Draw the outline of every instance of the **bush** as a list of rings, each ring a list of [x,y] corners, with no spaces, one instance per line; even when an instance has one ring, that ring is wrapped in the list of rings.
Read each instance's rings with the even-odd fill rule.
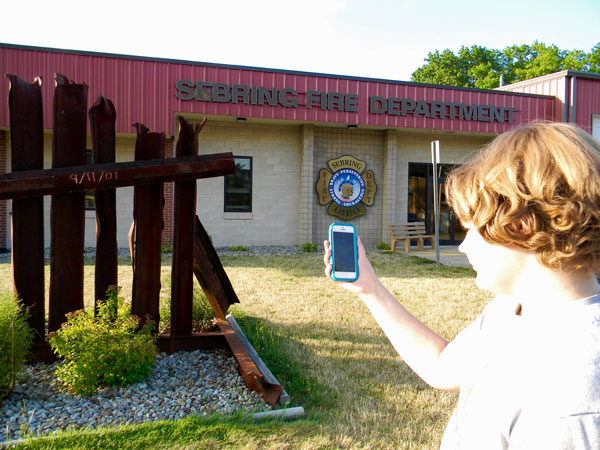
[[[316,252],[319,250],[319,246],[310,242],[307,242],[303,244],[301,248],[302,252]]]
[[[231,246],[230,249],[230,251],[247,251],[247,247],[245,246]]]
[[[377,245],[377,249],[382,250],[391,250],[391,245],[385,242],[382,242]]]
[[[29,313],[27,309],[21,304],[17,296],[11,293],[4,293],[0,295],[0,400],[9,395],[21,372],[22,365],[29,350],[34,336],[33,330],[28,325],[27,320]]]
[[[107,292],[107,300],[98,303],[96,317],[91,310],[80,310],[67,315],[67,322],[58,330],[49,335],[49,342],[54,352],[65,360],[64,364],[58,366],[55,372],[60,381],[78,395],[92,395],[98,386],[122,386],[140,381],[151,375],[157,350],[153,330],[153,324],[150,320],[140,329],[140,319],[130,314],[122,307],[123,300],[118,294],[118,288],[112,285]]]

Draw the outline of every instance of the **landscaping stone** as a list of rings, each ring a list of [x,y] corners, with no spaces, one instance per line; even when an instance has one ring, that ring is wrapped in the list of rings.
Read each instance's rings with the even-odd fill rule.
[[[256,392],[248,389],[239,374],[237,362],[223,349],[211,351],[180,352],[170,355],[163,353],[158,354],[152,376],[142,382],[121,388],[111,387],[99,388],[94,396],[82,397],[66,392],[54,374],[54,369],[60,362],[49,364],[34,364],[26,366],[24,376],[15,386],[12,394],[0,403],[0,436],[0,443],[29,436],[48,434],[69,428],[110,426],[166,419],[177,419],[193,414],[203,417],[211,413],[229,414],[239,411],[252,412],[269,410],[270,406],[263,402]]]

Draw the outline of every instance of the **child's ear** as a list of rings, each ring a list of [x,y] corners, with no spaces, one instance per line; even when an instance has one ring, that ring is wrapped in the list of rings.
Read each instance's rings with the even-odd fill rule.
[[[513,224],[514,230],[518,233],[523,236],[530,236],[532,232],[532,228],[528,222],[525,218],[521,218],[516,220],[515,220]]]

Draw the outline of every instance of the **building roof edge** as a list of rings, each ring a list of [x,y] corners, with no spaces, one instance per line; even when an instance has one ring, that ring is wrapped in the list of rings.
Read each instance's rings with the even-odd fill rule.
[[[581,78],[597,79],[600,80],[600,73],[569,70],[565,70],[553,73],[521,81],[500,87],[494,89],[497,90],[510,92],[515,88],[519,88],[534,85],[545,81],[562,78],[576,77]]]
[[[432,84],[386,79],[354,76],[313,72],[306,72],[294,70],[278,69],[238,65],[185,60],[174,59],[133,55],[118,54],[79,50],[54,48],[5,43],[0,42],[0,48],[4,48],[18,50],[68,54],[86,56],[105,58],[125,59],[152,62],[187,65],[212,67],[239,70],[248,70],[255,71],[328,78],[334,78],[355,81],[373,82],[445,89],[473,92],[479,92],[497,94],[505,94],[532,97],[554,97],[545,95],[513,92],[508,89],[499,88],[493,89],[484,89]]]

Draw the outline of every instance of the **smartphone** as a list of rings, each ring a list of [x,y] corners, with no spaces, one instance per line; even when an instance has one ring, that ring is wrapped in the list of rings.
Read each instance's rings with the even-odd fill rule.
[[[332,279],[338,281],[355,281],[358,277],[358,262],[356,229],[352,224],[338,223],[332,223],[329,228],[329,240],[331,249],[332,271]]]

